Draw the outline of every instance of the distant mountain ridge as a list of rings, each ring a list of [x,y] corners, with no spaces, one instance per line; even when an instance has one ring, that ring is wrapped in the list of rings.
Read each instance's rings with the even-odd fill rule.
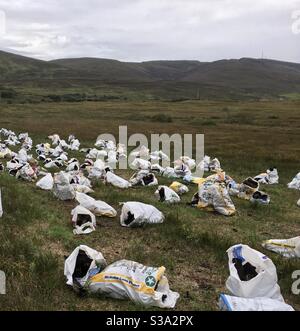
[[[44,61],[0,51],[0,85],[6,82],[39,81],[59,81],[61,86],[75,80],[80,81],[84,84],[90,84],[94,81],[113,84],[136,84],[140,82],[151,85],[162,84],[162,88],[167,84],[176,84],[195,87],[195,85],[210,87],[214,87],[218,90],[231,91],[231,92],[243,90],[252,93],[258,93],[271,94],[300,92],[300,64],[273,60],[245,58],[210,62],[188,61],[159,61],[137,62],[122,62],[117,60],[94,58],[80,58],[60,59],[49,61]]]

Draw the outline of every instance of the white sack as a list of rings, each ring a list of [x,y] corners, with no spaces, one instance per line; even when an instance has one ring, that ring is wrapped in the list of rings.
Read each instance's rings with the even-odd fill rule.
[[[173,182],[170,186],[170,188],[174,191],[179,195],[181,195],[185,193],[189,192],[189,190],[187,186],[179,182],[175,182],[177,181]]]
[[[164,215],[158,209],[151,205],[138,202],[127,202],[123,204],[120,218],[120,222],[122,226],[129,227],[141,226],[145,224],[150,224],[163,223],[164,219]]]
[[[202,161],[198,164],[197,168],[201,169],[200,170],[208,172],[209,171],[217,171],[221,170],[221,166],[219,160],[216,158],[212,160],[211,159],[209,156],[205,155]]]
[[[196,164],[195,160],[187,156],[184,156],[180,157],[180,160],[190,168],[188,169],[194,169],[196,165]]]
[[[95,215],[97,216],[101,216],[114,217],[117,215],[117,211],[112,207],[104,201],[96,200],[94,198],[90,197],[86,194],[77,192],[76,195],[76,199],[79,204],[87,209]]]
[[[199,200],[197,206],[198,208],[202,208],[210,210],[211,208],[221,214],[226,216],[230,216],[234,214],[236,210],[234,205],[230,197],[226,187],[224,183],[214,182],[213,178],[205,181],[201,184],[199,184],[198,195]]]
[[[266,171],[266,173],[264,173],[260,174],[253,178],[258,182],[264,184],[278,184],[279,180],[278,172],[276,168],[271,168]]]
[[[131,164],[132,168],[134,169],[147,170],[151,169],[151,163],[148,161],[140,158],[136,158]]]
[[[124,179],[119,176],[118,176],[110,171],[109,170],[106,174],[106,180],[105,178],[106,183],[109,183],[116,187],[121,188],[127,188],[131,187],[131,186],[130,182]]]
[[[296,257],[300,258],[300,236],[288,239],[273,239],[265,241],[262,244],[263,247],[267,249],[282,255],[288,258],[292,258]]]
[[[170,178],[178,178],[180,177],[176,172],[174,168],[170,167],[167,167],[163,170],[162,175],[163,177]]]
[[[180,202],[180,198],[178,194],[172,189],[166,186],[159,186],[155,193],[156,198],[160,201],[169,204],[179,203]]]
[[[76,193],[73,186],[69,183],[70,179],[69,175],[63,172],[54,175],[54,181],[53,192],[56,197],[61,200],[72,200],[76,197]]]
[[[48,174],[39,180],[36,184],[36,186],[44,190],[51,190],[53,189],[54,181],[51,173],[48,173]]]
[[[239,244],[231,247],[227,250],[229,261],[229,267],[230,275],[226,282],[227,289],[235,296],[247,298],[265,297],[281,301],[284,301],[280,291],[280,288],[276,281],[278,281],[276,268],[272,261],[268,257],[246,245]],[[237,259],[242,264],[250,263],[256,270],[257,275],[251,279],[242,281],[239,276],[237,269],[233,262],[233,259]]]
[[[289,184],[288,182],[288,188],[293,189],[295,189],[300,190],[300,171],[293,179]]]
[[[85,245],[81,245],[76,248],[75,249],[65,261],[64,268],[64,274],[67,279],[67,284],[71,286],[73,286],[73,274],[75,269],[77,256],[80,250],[84,251],[87,255],[87,256],[93,260],[90,266],[89,270],[90,270],[97,267],[97,266],[101,268],[102,270],[107,265],[106,261],[101,253]],[[88,272],[87,275],[82,279],[82,283],[85,283],[88,278]]]
[[[95,191],[93,190],[89,187],[85,185],[76,184],[72,184],[73,187],[76,192],[85,193],[85,194],[92,193]]]
[[[76,234],[88,234],[96,230],[96,219],[95,215],[90,212],[89,210],[84,207],[79,205],[71,211],[72,219],[72,223],[74,228],[73,233]],[[81,217],[85,217],[86,219],[84,222]]]
[[[150,307],[170,308],[174,308],[179,297],[179,294],[170,290],[168,280],[164,274],[165,272],[165,267],[148,267],[134,261],[120,260],[108,266],[102,272],[90,278],[89,289],[92,293],[98,293],[116,299],[129,299],[135,303]]]
[[[229,295],[221,294],[219,302],[219,306],[222,311],[294,311],[293,307],[283,302],[276,300],[268,298],[261,297],[255,298],[243,298],[231,296]]]
[[[132,186],[138,185],[149,186],[153,186],[158,185],[158,181],[154,174],[152,172],[151,174],[149,170],[140,170],[131,177],[129,181],[130,182]]]

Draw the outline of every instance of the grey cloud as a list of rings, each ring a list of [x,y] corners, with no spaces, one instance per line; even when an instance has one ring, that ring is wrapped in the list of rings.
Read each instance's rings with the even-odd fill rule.
[[[54,0],[0,0],[0,10],[5,11],[7,18],[6,35],[0,37],[0,48],[43,59],[49,59],[65,57],[81,57],[86,56],[115,58],[120,60],[137,61],[156,59],[197,59],[203,61],[217,60],[223,58],[259,57],[263,49],[266,57],[291,61],[300,62],[300,36],[292,34],[292,12],[300,8],[300,2],[296,0],[150,0],[66,0],[62,1]]]

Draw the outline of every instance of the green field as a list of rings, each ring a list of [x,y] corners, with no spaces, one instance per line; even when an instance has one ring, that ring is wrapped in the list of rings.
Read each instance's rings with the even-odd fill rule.
[[[300,269],[300,260],[286,259],[260,247],[263,240],[274,238],[290,238],[300,234],[300,209],[295,205],[300,196],[299,191],[287,189],[287,184],[299,171],[300,101],[268,102],[214,102],[196,101],[174,102],[153,101],[141,102],[112,101],[104,102],[50,103],[0,105],[0,126],[19,132],[28,131],[36,144],[45,141],[48,134],[57,133],[65,138],[73,132],[81,141],[81,147],[91,147],[100,133],[108,132],[117,135],[119,125],[128,125],[128,133],[169,133],[205,133],[205,153],[219,159],[224,170],[237,181],[259,174],[268,168],[277,166],[281,184],[261,188],[271,196],[271,204],[267,206],[255,206],[246,201],[233,198],[237,211],[233,217],[226,217],[213,213],[191,208],[187,204],[198,187],[190,185],[190,192],[182,198],[182,203],[171,207],[155,201],[154,188],[138,187],[123,191],[97,182],[93,196],[107,202],[120,212],[119,202],[135,200],[156,205],[167,217],[163,224],[136,229],[124,228],[119,225],[119,217],[113,219],[99,218],[96,232],[86,236],[73,236],[70,220],[70,213],[76,202],[59,202],[51,193],[38,190],[34,184],[18,181],[4,173],[0,175],[4,209],[4,214],[0,221],[0,270],[5,270],[7,277],[7,294],[0,296],[0,310],[141,310],[145,308],[126,301],[120,301],[99,297],[80,297],[65,285],[63,273],[64,257],[80,244],[85,244],[102,252],[108,263],[125,258],[153,266],[165,266],[171,288],[181,294],[176,310],[217,310],[218,295],[226,290],[225,283],[228,276],[228,263],[226,251],[231,245],[242,243],[266,253],[275,263],[283,296],[296,310],[300,310],[300,297],[291,293],[292,271]],[[116,171],[128,180],[133,171]],[[171,180],[159,178],[159,184],[170,184]],[[85,156],[76,152],[81,159]]]

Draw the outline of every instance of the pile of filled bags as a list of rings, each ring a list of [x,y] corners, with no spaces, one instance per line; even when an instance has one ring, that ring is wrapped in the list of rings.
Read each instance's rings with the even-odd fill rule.
[[[71,224],[74,235],[87,235],[96,231],[99,218],[105,217],[116,218],[119,211],[106,202],[93,197],[96,182],[121,191],[146,188],[152,191],[157,204],[165,205],[171,209],[183,203],[184,197],[194,186],[195,192],[189,205],[198,209],[216,213],[225,216],[232,216],[237,212],[232,198],[243,199],[252,204],[269,205],[271,200],[270,196],[260,188],[266,185],[275,185],[279,183],[278,170],[274,167],[254,177],[248,177],[239,183],[223,171],[219,159],[207,156],[197,165],[195,160],[188,156],[182,156],[173,162],[173,166],[169,166],[170,157],[160,150],[152,152],[145,146],[127,156],[127,151],[124,145],[98,138],[92,148],[80,148],[81,143],[73,134],[64,140],[57,134],[53,134],[48,137],[48,141],[37,144],[34,149],[33,142],[28,133],[15,134],[13,131],[2,128],[0,132],[0,174],[6,171],[10,175],[18,179],[34,183],[38,189],[48,191],[61,201],[72,201],[75,205],[70,212]],[[108,265],[101,253],[84,245],[79,245],[66,260],[64,273],[70,286],[79,293],[97,293],[117,299],[129,299],[138,304],[163,308],[174,308],[180,295],[170,290],[164,267],[148,267],[133,261],[121,260]],[[276,267],[268,257],[246,245],[235,245],[228,250],[230,276],[225,284],[230,294],[221,294],[219,304],[221,310],[294,310],[284,302],[277,280]],[[165,215],[155,206],[138,201],[117,201],[120,207],[119,222],[122,227],[133,228],[164,223]],[[262,243],[263,247],[287,258],[300,258],[300,236],[289,239],[271,239]],[[135,172],[127,179],[116,173],[116,165],[130,158],[131,169]],[[287,185],[292,189],[300,190],[300,173]],[[69,155],[74,151],[82,153],[85,157],[83,162]],[[198,177],[193,174],[194,169],[210,173],[207,177]],[[0,189],[0,219],[3,214],[2,198]],[[162,185],[158,182],[169,179],[172,184]]]

